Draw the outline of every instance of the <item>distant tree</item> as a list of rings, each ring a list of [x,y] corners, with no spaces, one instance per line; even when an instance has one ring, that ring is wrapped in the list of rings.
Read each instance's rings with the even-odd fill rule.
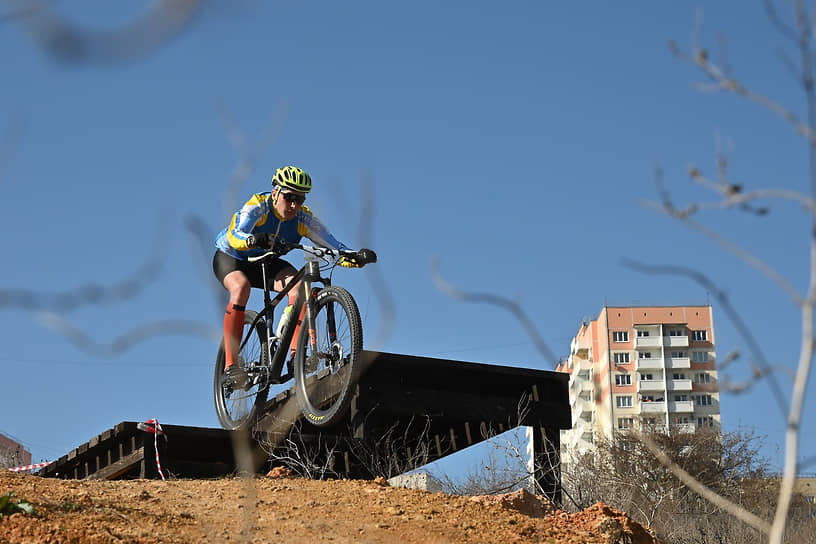
[[[673,464],[692,476],[707,488],[762,519],[772,518],[780,480],[770,473],[768,461],[758,454],[763,442],[752,432],[739,431],[722,434],[707,429],[691,433],[630,430],[618,433],[613,440],[603,439],[596,443],[595,450],[574,458],[562,467],[562,481],[566,494],[579,510],[600,501],[627,512],[636,520],[653,528],[661,539],[672,544],[723,542],[757,543],[766,541],[765,535],[741,522],[722,509],[715,506],[683,482],[672,468],[654,456],[651,444],[659,448]],[[795,500],[789,516],[786,541],[791,543],[808,542],[795,536],[805,529],[816,530],[812,520],[807,519],[805,502]]]

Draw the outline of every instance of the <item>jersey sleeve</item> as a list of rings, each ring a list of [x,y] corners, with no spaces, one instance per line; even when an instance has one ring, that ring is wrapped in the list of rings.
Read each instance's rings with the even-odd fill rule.
[[[230,225],[227,231],[227,239],[231,247],[239,251],[244,251],[248,249],[247,240],[252,233],[254,227],[264,223],[269,212],[267,202],[267,198],[260,194],[256,194],[249,200],[248,200],[240,210],[234,214]]]
[[[316,244],[334,249],[345,250],[349,249],[346,245],[336,239],[321,221],[315,217],[307,207],[302,206],[298,226],[299,234],[307,238]]]

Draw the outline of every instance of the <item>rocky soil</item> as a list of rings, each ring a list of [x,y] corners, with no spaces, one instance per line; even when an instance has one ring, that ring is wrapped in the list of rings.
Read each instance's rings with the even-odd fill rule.
[[[0,470],[0,496],[10,492],[36,506],[37,517],[19,513],[0,518],[0,543],[190,543],[205,542],[248,543],[291,543],[521,543],[534,542],[588,544],[655,544],[653,534],[624,514],[600,503],[574,514],[554,510],[546,501],[522,492],[496,497],[464,497],[391,487],[384,481],[312,481],[293,477],[282,470],[263,477],[204,480],[177,480],[83,481],[50,479]]]

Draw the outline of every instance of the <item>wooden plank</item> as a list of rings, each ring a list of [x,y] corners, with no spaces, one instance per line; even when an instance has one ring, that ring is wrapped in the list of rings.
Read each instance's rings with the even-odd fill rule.
[[[86,477],[86,479],[97,480],[112,480],[130,470],[143,461],[144,457],[144,446],[126,456]]]

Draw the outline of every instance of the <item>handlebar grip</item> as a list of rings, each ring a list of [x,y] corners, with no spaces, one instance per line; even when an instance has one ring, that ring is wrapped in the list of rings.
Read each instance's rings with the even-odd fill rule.
[[[367,248],[361,248],[357,253],[355,260],[360,264],[377,263],[377,257],[376,253],[372,250]]]

